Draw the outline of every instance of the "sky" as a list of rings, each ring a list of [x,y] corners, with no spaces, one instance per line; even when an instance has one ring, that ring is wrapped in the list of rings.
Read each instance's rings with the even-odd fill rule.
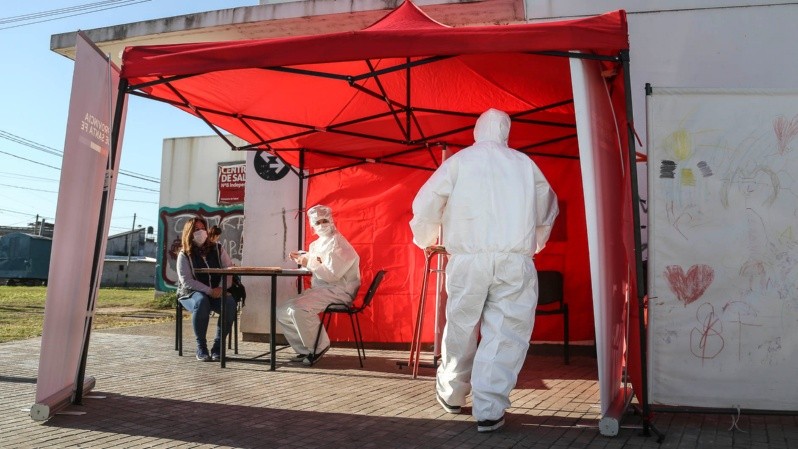
[[[12,1],[4,2],[0,15],[0,50],[3,62],[0,66],[0,226],[25,226],[36,221],[37,215],[52,224],[55,219],[63,150],[74,62],[50,50],[50,37],[55,34],[98,28],[158,18],[258,4],[258,0],[33,0],[22,2]],[[134,227],[153,227],[157,233],[159,184],[148,179],[160,179],[162,143],[165,138],[208,135],[213,133],[202,121],[171,106],[130,96],[120,165],[120,169],[137,177],[119,175],[109,235],[130,231]],[[34,17],[25,21],[19,16]]]

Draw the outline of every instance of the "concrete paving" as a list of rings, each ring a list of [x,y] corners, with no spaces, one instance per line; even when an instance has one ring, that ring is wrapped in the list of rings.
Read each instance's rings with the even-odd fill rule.
[[[44,423],[34,422],[26,410],[34,403],[40,338],[0,344],[0,448],[103,448],[110,447],[141,448],[227,447],[244,448],[557,448],[798,448],[798,420],[797,416],[742,415],[734,427],[731,415],[662,413],[655,416],[654,426],[666,436],[660,445],[653,436],[642,436],[640,419],[632,414],[624,418],[618,437],[600,436],[596,360],[587,350],[575,348],[570,365],[564,365],[560,352],[535,347],[525,362],[517,388],[512,393],[505,427],[491,434],[480,434],[467,406],[459,416],[445,413],[434,398],[434,371],[423,368],[420,379],[412,380],[407,367],[399,368],[396,362],[406,360],[407,351],[368,350],[364,368],[360,368],[354,349],[333,347],[313,368],[289,362],[290,351],[279,351],[277,371],[269,373],[265,358],[250,360],[268,350],[265,343],[241,343],[240,353],[221,370],[218,363],[196,361],[193,357],[190,326],[186,328],[186,354],[180,358],[174,350],[173,322],[93,333],[86,373],[96,379],[96,386],[81,406],[72,406]]]

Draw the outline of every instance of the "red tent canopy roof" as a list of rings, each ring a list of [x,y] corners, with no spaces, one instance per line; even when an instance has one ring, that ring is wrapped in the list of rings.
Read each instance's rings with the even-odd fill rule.
[[[398,8],[365,30],[333,34],[256,40],[128,47],[124,50],[121,77],[126,78],[196,74],[206,72],[257,67],[270,67],[382,58],[505,52],[562,51],[577,50],[612,56],[629,46],[625,11],[617,11],[598,16],[572,20],[530,24],[452,28],[432,20],[411,2],[407,1]]]
[[[546,146],[547,153],[577,157],[575,120],[573,110],[568,52],[573,51],[609,58],[617,65],[619,52],[628,48],[626,17],[623,10],[576,20],[503,26],[449,27],[432,20],[409,0],[363,31],[273,39],[130,47],[124,51],[121,76],[129,82],[132,93],[172,104],[207,121],[219,135],[230,132],[251,144],[238,148],[268,150],[293,166],[300,166],[299,150],[305,151],[302,166],[308,169],[329,169],[373,161],[433,169],[439,162],[424,149],[440,145],[455,150],[473,143],[472,128],[477,115],[491,107],[507,111],[514,119],[509,143],[521,151]]]

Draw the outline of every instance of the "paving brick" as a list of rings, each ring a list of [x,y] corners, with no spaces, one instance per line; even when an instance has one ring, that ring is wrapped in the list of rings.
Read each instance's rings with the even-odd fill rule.
[[[35,423],[25,411],[34,401],[40,339],[34,339],[0,344],[0,413],[0,448],[76,447],[177,448],[388,448],[583,448],[798,448],[798,420],[795,416],[743,415],[738,422],[739,430],[730,430],[731,415],[658,413],[653,423],[666,436],[661,446],[653,436],[642,436],[640,417],[626,416],[618,437],[605,437],[598,434],[599,397],[595,358],[577,354],[571,358],[571,365],[563,365],[560,353],[529,355],[515,391],[504,429],[490,434],[478,434],[468,401],[462,415],[445,414],[434,399],[434,370],[422,368],[420,377],[414,381],[406,367],[400,370],[395,362],[407,360],[407,352],[368,350],[365,368],[360,369],[355,350],[334,348],[311,369],[289,361],[290,351],[278,352],[278,371],[268,371],[265,359],[247,360],[265,353],[267,344],[240,342],[240,353],[222,370],[217,363],[196,362],[189,345],[181,358],[173,349],[173,323],[93,333],[86,373],[96,378],[96,389],[79,405],[68,410],[86,412],[85,416],[57,415],[45,423]],[[183,335],[192,335],[189,326]]]

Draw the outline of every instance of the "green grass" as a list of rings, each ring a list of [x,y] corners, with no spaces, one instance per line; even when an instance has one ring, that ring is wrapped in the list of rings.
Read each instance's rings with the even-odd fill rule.
[[[144,289],[100,288],[93,323],[94,329],[102,329],[129,326],[171,320],[173,316],[174,294],[157,297],[153,288]],[[41,335],[47,287],[0,286],[0,343],[9,341],[36,337]],[[86,298],[76,301],[76,306],[85,307]]]

